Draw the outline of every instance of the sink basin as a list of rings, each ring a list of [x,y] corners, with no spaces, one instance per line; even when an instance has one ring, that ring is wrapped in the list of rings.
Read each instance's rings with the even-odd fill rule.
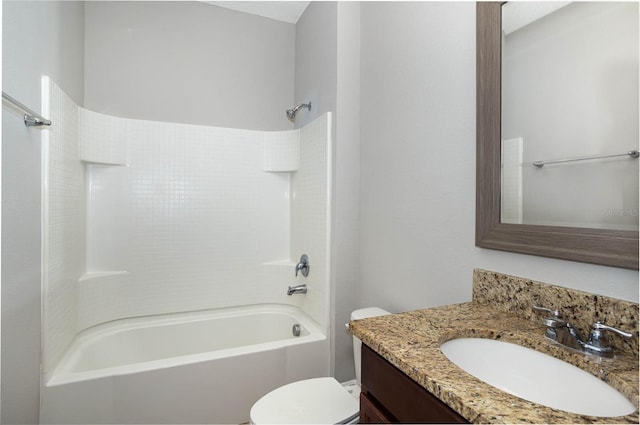
[[[635,412],[636,408],[630,401],[615,389],[599,379],[577,367],[548,355],[522,346],[502,341],[478,338],[459,338],[441,344],[441,350],[446,357],[459,367],[484,382],[506,392],[532,402],[556,409],[577,414],[601,417],[613,417],[624,416]]]

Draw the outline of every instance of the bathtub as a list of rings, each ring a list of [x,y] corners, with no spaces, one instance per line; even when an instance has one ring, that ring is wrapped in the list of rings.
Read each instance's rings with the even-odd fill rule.
[[[119,320],[96,326],[78,334],[53,371],[42,378],[40,423],[240,423],[248,421],[250,406],[263,395],[275,388],[291,381],[329,375],[328,342],[325,334],[312,319],[296,307],[273,304],[222,309]],[[295,323],[300,325],[300,336],[294,336],[292,329]]]

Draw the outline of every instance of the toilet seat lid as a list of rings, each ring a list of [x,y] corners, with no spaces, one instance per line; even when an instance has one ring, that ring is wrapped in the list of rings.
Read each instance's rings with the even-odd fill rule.
[[[265,395],[252,406],[250,413],[251,424],[330,424],[345,423],[358,415],[359,409],[359,402],[337,381],[331,377],[325,377],[294,382],[278,388]]]

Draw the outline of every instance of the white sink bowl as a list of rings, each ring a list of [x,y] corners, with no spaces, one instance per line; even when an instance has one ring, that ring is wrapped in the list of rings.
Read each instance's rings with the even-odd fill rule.
[[[519,345],[496,340],[477,338],[461,338],[446,342],[440,347],[445,356],[460,368],[484,382],[506,392],[532,402],[556,409],[572,413],[600,417],[613,417],[624,416],[635,412],[636,408],[629,400],[612,387],[585,371],[568,363],[534,350]]]

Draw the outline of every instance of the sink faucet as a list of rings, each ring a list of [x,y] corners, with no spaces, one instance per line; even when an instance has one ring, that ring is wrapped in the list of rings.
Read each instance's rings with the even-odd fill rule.
[[[605,325],[600,322],[595,322],[592,326],[588,341],[584,341],[579,332],[568,322],[563,320],[563,316],[560,311],[538,306],[533,306],[534,311],[545,312],[550,316],[543,319],[543,324],[547,327],[545,331],[545,336],[550,339],[564,346],[597,356],[609,358],[613,357],[613,350],[609,345],[602,331],[611,331],[625,338],[632,338],[634,334],[625,332],[616,328]]]
[[[293,287],[289,286],[287,291],[287,295],[290,296],[294,294],[299,294],[297,293],[305,294],[307,293],[307,289],[306,284],[301,284]]]

